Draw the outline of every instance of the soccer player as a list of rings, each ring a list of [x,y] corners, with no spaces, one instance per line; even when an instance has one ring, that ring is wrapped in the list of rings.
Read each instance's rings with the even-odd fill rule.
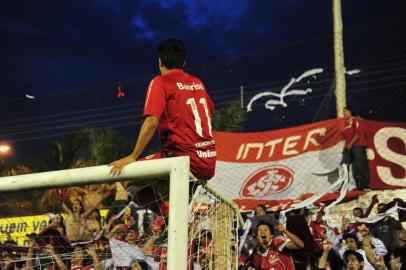
[[[207,180],[212,178],[215,170],[216,156],[215,142],[212,133],[212,119],[214,111],[214,106],[202,82],[197,78],[183,71],[186,59],[186,47],[182,41],[175,39],[169,39],[160,43],[157,48],[159,67],[161,75],[156,77],[150,82],[146,97],[144,109],[144,121],[140,131],[139,136],[133,151],[130,155],[110,164],[112,175],[120,174],[123,168],[128,164],[138,160],[140,155],[151,139],[158,127],[162,146],[161,151],[145,159],[153,159],[177,156],[190,156],[191,172],[200,179]]]

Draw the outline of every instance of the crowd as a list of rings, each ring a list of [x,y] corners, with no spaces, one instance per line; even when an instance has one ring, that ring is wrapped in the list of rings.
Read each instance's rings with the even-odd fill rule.
[[[239,257],[240,269],[246,270],[319,269],[331,269],[336,270],[348,269],[355,270],[359,269],[370,270],[397,270],[406,269],[406,231],[400,223],[406,221],[406,203],[400,199],[395,199],[387,204],[379,203],[377,207],[377,217],[371,217],[367,218],[371,211],[378,202],[378,198],[374,195],[370,207],[365,211],[359,207],[354,208],[352,212],[352,220],[343,216],[340,227],[330,226],[326,221],[323,208],[319,209],[314,220],[310,219],[308,209],[295,210],[287,213],[286,227],[278,222],[279,215],[275,213],[267,213],[265,205],[259,205],[256,209],[254,215],[248,219],[251,226],[246,229],[251,231],[246,238]],[[389,215],[393,209],[397,209],[398,220]]]
[[[97,269],[166,269],[168,201],[159,201],[160,208],[154,211],[148,210],[141,216],[136,212],[140,209],[120,182],[106,186],[89,186],[87,191],[74,190],[75,196],[63,196],[64,201],[60,204],[65,213],[48,214],[49,224],[39,232],[27,235],[30,240],[28,247],[23,247],[10,240],[0,245],[1,255],[1,269],[9,270],[14,269],[34,270],[41,269],[55,270],[62,269],[84,270]],[[352,212],[352,218],[343,217],[339,227],[330,226],[326,221],[323,208],[293,210],[286,213],[286,224],[279,223],[279,213],[269,212],[264,205],[258,205],[254,213],[246,215],[247,229],[248,234],[240,233],[243,244],[238,258],[240,270],[319,269],[360,269],[397,270],[406,269],[406,231],[400,223],[406,221],[405,201],[397,199],[385,204],[379,202],[377,196],[374,196],[367,210],[356,206]],[[196,218],[190,225],[188,269],[193,270],[216,270],[213,237],[209,227],[196,232]],[[102,226],[99,209],[114,194],[114,201],[108,204],[107,223]],[[393,215],[386,215],[394,206],[399,206]],[[375,207],[379,218],[370,217]],[[311,219],[313,211],[316,218]],[[94,195],[97,189],[99,196]],[[92,201],[84,201],[90,197]],[[86,196],[90,190],[91,196]]]
[[[1,256],[0,261],[0,269],[22,269],[26,270],[43,269],[53,270],[64,269],[84,270],[93,269],[144,269],[165,269],[166,262],[167,228],[168,205],[167,201],[157,201],[159,209],[154,211],[136,205],[122,183],[118,183],[107,185],[90,185],[86,189],[75,187],[63,190],[63,195],[60,194],[62,213],[48,214],[49,220],[48,225],[38,233],[31,233],[27,235],[29,242],[29,247],[18,246],[16,242],[11,239],[0,245]],[[109,210],[107,216],[108,224],[102,225],[99,209],[106,206]],[[114,201],[108,202],[113,195]]]

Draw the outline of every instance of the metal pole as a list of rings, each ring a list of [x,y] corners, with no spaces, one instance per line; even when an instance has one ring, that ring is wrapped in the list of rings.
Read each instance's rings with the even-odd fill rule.
[[[120,175],[113,177],[110,173],[110,168],[106,165],[82,168],[54,171],[21,175],[14,176],[0,177],[0,192],[34,189],[53,188],[78,185],[103,183],[108,182],[114,182],[128,180],[137,180],[150,179],[154,177],[167,176],[169,175],[172,167],[174,167],[182,161],[186,157],[176,157],[164,159],[134,162],[125,167]]]
[[[177,166],[172,168],[170,176],[169,207],[169,214],[170,218],[169,221],[168,244],[168,270],[187,270],[188,246],[188,210],[189,188],[189,164],[190,162],[189,157],[178,162]]]
[[[344,59],[343,36],[343,29],[341,9],[341,0],[333,0],[333,13],[334,35],[334,50],[335,72],[335,83],[336,87],[335,91],[336,99],[336,108],[338,117],[343,117],[343,110],[346,105],[346,87],[345,74]]]
[[[242,86],[240,86],[240,96],[241,108],[244,109],[244,87]]]

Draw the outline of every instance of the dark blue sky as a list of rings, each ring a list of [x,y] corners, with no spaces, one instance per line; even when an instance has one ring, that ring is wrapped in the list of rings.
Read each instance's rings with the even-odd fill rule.
[[[50,0],[7,0],[0,3],[0,100],[18,98],[22,97],[27,93],[39,96],[46,94],[122,80],[157,72],[155,57],[155,48],[158,41],[170,37],[177,37],[185,40],[189,49],[188,63],[193,66],[216,61],[229,57],[249,53],[287,43],[327,34],[332,31],[331,1],[323,0],[302,1],[296,0],[250,0],[204,0],[200,1],[182,0],[148,0],[143,1],[127,0],[60,1]],[[348,28],[386,18],[405,14],[405,0],[383,1],[359,1],[343,0],[344,26]]]

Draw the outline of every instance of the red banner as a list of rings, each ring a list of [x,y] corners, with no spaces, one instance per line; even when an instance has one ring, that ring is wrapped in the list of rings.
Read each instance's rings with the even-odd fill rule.
[[[341,155],[344,145],[344,139],[343,132],[345,123],[344,119],[334,119],[297,127],[273,131],[250,133],[239,133],[217,132],[215,136],[218,156],[216,174],[209,184],[230,198],[234,199],[242,208],[249,209],[252,202],[261,202],[267,201],[269,205],[273,205],[270,201],[291,205],[300,202],[308,194],[329,192],[328,188],[339,178],[335,171],[341,161]],[[406,124],[362,120],[362,124],[366,133],[370,176],[370,189],[386,189],[406,187]],[[335,196],[331,195],[321,201],[326,201]]]
[[[406,187],[406,124],[402,123],[379,122],[363,120],[363,124],[366,130],[367,144],[368,149],[367,152],[370,175],[370,188],[375,189],[392,189],[402,187]]]

